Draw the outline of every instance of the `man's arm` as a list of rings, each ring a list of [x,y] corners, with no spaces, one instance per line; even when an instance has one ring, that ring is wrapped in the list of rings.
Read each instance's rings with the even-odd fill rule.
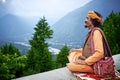
[[[95,51],[95,53],[93,53],[93,55],[87,58],[85,61],[88,65],[91,65],[98,61],[102,58],[103,58],[104,54],[103,46],[102,35],[99,30],[95,30],[93,35],[93,39]]]

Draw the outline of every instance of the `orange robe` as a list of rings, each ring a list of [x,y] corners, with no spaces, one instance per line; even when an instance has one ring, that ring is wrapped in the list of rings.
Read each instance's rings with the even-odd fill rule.
[[[95,53],[92,53],[94,54],[86,59],[85,60],[85,61],[87,65],[77,64],[74,63],[75,59],[76,61],[81,54],[82,56],[82,49],[78,49],[78,51],[77,52],[73,52],[68,55],[68,58],[70,63],[67,64],[67,67],[70,71],[75,72],[84,72],[93,73],[94,71],[91,65],[98,61],[104,56],[103,45],[102,39],[102,35],[99,30],[95,30],[93,34],[93,39],[95,51]]]

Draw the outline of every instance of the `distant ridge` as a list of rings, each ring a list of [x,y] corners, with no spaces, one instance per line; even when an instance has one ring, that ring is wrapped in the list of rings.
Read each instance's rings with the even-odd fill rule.
[[[84,22],[86,15],[86,13],[90,10],[95,10],[102,14],[104,20],[110,13],[110,12],[114,11],[115,12],[119,12],[120,10],[119,3],[120,5],[120,0],[92,0],[92,1],[82,7],[81,7],[70,12],[66,15],[63,17],[53,25],[51,26],[51,30],[52,28],[54,32],[53,39],[49,40],[48,41],[51,47],[57,48],[59,49],[65,45],[63,44],[67,44],[70,48],[77,48],[82,47],[85,39],[86,34],[88,31],[88,30],[84,28]],[[36,21],[32,18],[25,20],[27,19],[22,19],[18,16],[16,16],[6,12],[1,8],[0,7],[0,12],[4,12],[0,15],[0,41],[6,42],[11,41],[14,43],[15,42],[22,42],[26,43],[30,42],[27,40],[31,39],[32,35],[33,31],[34,33],[33,27],[35,26],[35,22],[37,25],[37,19]]]
[[[57,43],[64,43],[70,45],[70,44],[73,46],[69,46],[73,48],[74,47],[82,47],[84,42],[85,37],[88,30],[84,28],[84,22],[86,15],[89,10],[94,10],[100,13],[101,13],[101,14],[103,17],[104,20],[112,11],[117,12],[119,12],[120,10],[119,3],[120,5],[120,0],[94,0],[90,2],[84,6],[73,11],[67,14],[67,15],[62,18],[57,22],[53,25],[52,24],[52,28],[54,31],[54,35],[52,40],[50,41],[53,41]],[[79,44],[79,46],[75,46],[77,45]]]

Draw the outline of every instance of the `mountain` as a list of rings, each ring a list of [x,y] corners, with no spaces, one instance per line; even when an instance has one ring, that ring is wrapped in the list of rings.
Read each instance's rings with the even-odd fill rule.
[[[32,29],[33,25],[34,24],[29,23],[28,24],[26,20],[25,22],[25,20],[20,18],[17,16],[11,14],[7,14],[3,16],[0,18],[0,39],[4,40],[13,41],[24,41],[25,43],[25,39],[27,42],[29,38],[30,40],[31,36],[31,35],[33,31],[33,27]]]
[[[84,6],[77,9],[69,13],[65,16],[62,18],[52,26],[52,28],[54,32],[53,39],[49,42],[55,42],[50,44],[54,46],[55,46],[55,43],[64,43],[71,47],[72,48],[78,47],[82,47],[85,39],[86,34],[88,31],[88,30],[84,28],[84,22],[87,12],[91,10],[94,10],[100,13],[101,13],[101,14],[103,17],[104,20],[112,11],[117,12],[119,12],[120,10],[119,3],[120,5],[120,0],[94,0],[90,2]],[[62,46],[61,44],[60,46]]]
[[[117,12],[119,12],[120,10],[119,3],[120,5],[120,0],[92,0],[92,1],[82,7],[81,7],[70,12],[66,15],[63,17],[53,25],[51,26],[51,30],[52,28],[54,32],[53,37],[53,39],[49,40],[48,41],[49,45],[52,47],[60,49],[62,47],[66,44],[71,48],[77,48],[82,47],[85,39],[86,34],[88,31],[88,29],[85,29],[84,26],[84,22],[86,15],[89,10],[94,10],[102,14],[104,20],[112,11]],[[4,5],[0,5],[0,44],[3,44],[5,42],[12,42],[12,43],[16,42],[20,42],[29,44],[28,41],[31,37],[34,31],[33,32],[33,27],[35,26],[38,21],[38,18],[28,18],[17,16],[12,14],[7,11],[4,10]],[[19,45],[21,44],[18,44],[16,45],[21,47],[19,47],[21,51],[21,48],[24,47]],[[26,51],[25,49],[24,51]]]

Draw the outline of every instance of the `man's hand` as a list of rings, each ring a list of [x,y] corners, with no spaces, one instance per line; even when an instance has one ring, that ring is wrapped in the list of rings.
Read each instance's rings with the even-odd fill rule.
[[[78,59],[85,60],[87,58],[85,57],[81,55],[81,56],[78,57]]]
[[[75,64],[79,64],[86,65],[86,62],[83,60],[79,59],[74,62]]]

